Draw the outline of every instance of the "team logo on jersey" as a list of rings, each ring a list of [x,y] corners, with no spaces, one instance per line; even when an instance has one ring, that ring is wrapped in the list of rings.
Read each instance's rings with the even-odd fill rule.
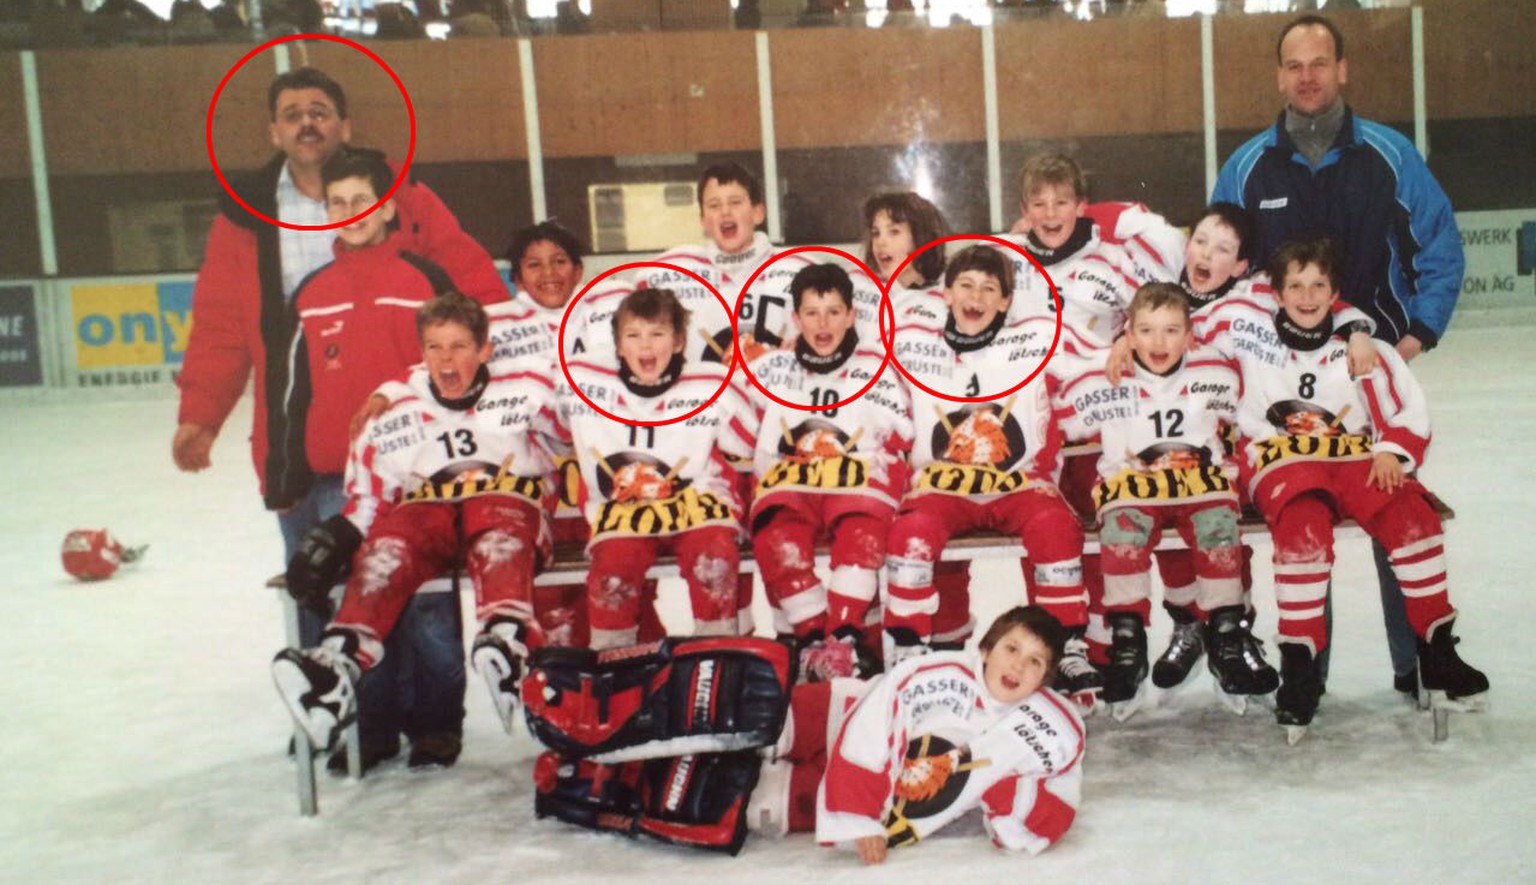
[[[704,342],[697,358],[702,362],[727,363],[731,360],[731,353],[734,347],[734,338],[732,329],[728,326],[719,330],[712,336],[700,329],[698,333]]]
[[[537,476],[520,476],[508,473],[505,469],[483,461],[458,461],[440,469],[405,496],[406,501],[458,500],[488,493],[512,494],[536,503],[541,500],[544,490],[544,478]]]
[[[1186,443],[1174,442],[1161,442],[1148,447],[1137,453],[1136,458],[1140,461],[1143,470],[1192,470],[1211,465],[1210,453],[1202,446],[1193,446]]]
[[[1372,442],[1364,436],[1349,434],[1328,436],[1314,435],[1287,435],[1261,440],[1256,443],[1258,452],[1255,469],[1261,471],[1278,461],[1294,459],[1305,460],[1355,460],[1372,456]]]
[[[778,446],[779,453],[788,459],[800,462],[806,462],[845,455],[857,441],[850,441],[850,437],[833,423],[821,418],[808,418],[792,428],[781,418],[781,434]]]
[[[1342,434],[1341,423],[1343,414],[1336,415],[1307,401],[1293,399],[1276,402],[1266,411],[1266,419],[1279,430],[1287,434],[1301,436],[1336,436]]]
[[[688,486],[691,481],[677,475],[686,461],[681,459],[676,466],[671,466],[649,454],[638,452],[623,452],[598,459],[598,485],[601,496],[620,504],[669,498]]]
[[[917,841],[921,837],[913,830],[912,821],[930,817],[943,811],[962,794],[971,770],[989,765],[991,760],[972,760],[969,749],[960,749],[940,736],[925,735],[909,741],[901,770],[896,780],[893,805],[884,822],[888,836],[888,845],[895,846]]]
[[[1190,468],[1168,468],[1148,470],[1127,469],[1095,486],[1092,493],[1096,508],[1100,510],[1113,506],[1155,501],[1179,500],[1188,501],[1212,496],[1233,497],[1230,481],[1220,467],[1208,463]]]
[[[712,494],[690,487],[667,499],[624,502],[610,500],[602,505],[592,525],[592,536],[594,541],[605,535],[655,536],[676,534],[700,526],[721,524],[732,525],[736,524],[736,515],[731,505]]]
[[[1011,412],[1015,397],[1011,396],[1002,404],[969,405],[946,414],[941,412],[932,434],[931,449],[936,459],[956,464],[995,467],[1014,462],[1023,457],[1026,447],[1025,438],[1021,427]]]

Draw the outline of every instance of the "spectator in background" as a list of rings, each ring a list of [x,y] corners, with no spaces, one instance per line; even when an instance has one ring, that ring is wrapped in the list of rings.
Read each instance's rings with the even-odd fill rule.
[[[1329,19],[1307,14],[1286,24],[1276,43],[1278,89],[1287,104],[1274,124],[1242,145],[1223,165],[1211,202],[1231,202],[1246,208],[1255,221],[1254,264],[1267,265],[1285,241],[1329,236],[1344,249],[1340,296],[1375,320],[1375,336],[1393,344],[1407,362],[1436,345],[1447,327],[1460,292],[1465,262],[1451,204],[1411,142],[1390,127],[1357,117],[1341,96],[1349,74],[1342,33]],[[1384,615],[1397,690],[1417,696],[1417,646],[1384,548],[1377,542],[1375,549]],[[1326,679],[1326,659],[1320,661],[1321,676]]]
[[[570,0],[560,0],[556,4],[556,33],[564,35],[586,34],[590,32],[590,23],[586,15]]]
[[[448,20],[450,26],[449,37],[454,38],[479,37],[497,37],[502,35],[502,31],[492,14],[492,8],[488,0],[454,0],[451,6],[451,15]]]
[[[426,36],[424,28],[410,9],[400,3],[380,3],[375,8],[377,28],[375,36],[380,39],[420,39]]]

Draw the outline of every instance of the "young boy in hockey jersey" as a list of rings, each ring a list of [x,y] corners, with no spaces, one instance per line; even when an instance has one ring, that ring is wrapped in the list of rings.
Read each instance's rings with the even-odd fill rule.
[[[637,640],[640,594],[647,570],[664,548],[675,553],[692,602],[696,634],[735,635],[749,599],[737,605],[739,515],[741,510],[725,455],[749,458],[756,440],[755,414],[720,362],[693,363],[684,357],[689,317],[672,290],[645,288],[627,295],[612,317],[612,335],[617,344],[613,361],[571,361],[570,373],[585,400],[570,388],[560,391],[558,432],[561,445],[575,452],[582,474],[584,509],[591,528],[587,598],[593,648],[631,645]],[[657,426],[641,424],[679,417],[718,394],[718,400],[685,421]],[[620,417],[617,422],[596,409]]]
[[[1228,359],[1235,359],[1239,349],[1264,349],[1262,332],[1275,308],[1267,273],[1248,274],[1251,262],[1252,221],[1241,207],[1228,203],[1215,203],[1204,209],[1175,261],[1167,263],[1168,280],[1177,282],[1189,305],[1194,336],[1199,345],[1214,347]],[[1196,571],[1189,551],[1159,551],[1156,557],[1164,588],[1164,607],[1174,622],[1169,645],[1152,666],[1152,682],[1163,689],[1182,683],[1205,653],[1205,624],[1197,602]],[[1376,350],[1370,335],[1370,321],[1364,314],[1340,301],[1335,308],[1336,327],[1349,339],[1349,363],[1353,376],[1366,375],[1376,367]],[[1112,384],[1132,369],[1130,338],[1123,337],[1114,342],[1106,373]],[[1245,593],[1252,582],[1247,564],[1252,548],[1243,546]]]
[[[885,617],[887,664],[927,650],[939,601],[933,582],[934,566],[951,536],[986,527],[1019,537],[1032,554],[1035,599],[1073,631],[1061,664],[1064,691],[1073,694],[1098,692],[1099,675],[1086,660],[1086,647],[1081,637],[1087,614],[1081,567],[1083,535],[1079,520],[1064,503],[1054,481],[1060,466],[1061,431],[1051,418],[1050,399],[1056,381],[1043,371],[1020,391],[997,397],[1046,359],[1055,334],[1055,324],[1038,317],[1009,323],[1007,314],[1013,289],[1012,263],[994,248],[977,244],[954,255],[945,271],[945,312],[936,318],[914,308],[895,334],[892,355],[914,382],[908,386],[914,423],[911,488],[899,508],[887,542]],[[996,397],[989,401],[957,402],[929,391],[951,397]]]
[[[553,354],[558,344],[566,308],[583,280],[585,248],[579,239],[560,224],[548,220],[516,230],[506,252],[515,293],[512,301],[489,308],[493,372],[501,362],[519,360],[523,352],[530,351],[539,326],[546,330],[550,356],[545,365],[553,380],[561,380],[559,364]],[[569,584],[536,586],[534,593],[535,613],[550,645],[589,645],[585,582],[579,580]],[[580,470],[573,456],[556,459],[553,490],[556,503],[552,523],[553,543],[586,543],[590,533],[579,502]],[[655,581],[649,581],[643,595],[640,641],[658,638],[665,633],[655,611]],[[566,335],[565,353],[577,359],[588,351],[574,322]]]
[[[316,499],[327,502],[319,516],[337,518],[345,503],[343,476],[351,447],[348,420],[380,385],[404,374],[422,356],[416,328],[416,309],[453,284],[444,268],[403,248],[409,237],[394,229],[395,199],[378,200],[389,191],[395,174],[381,154],[369,151],[345,151],[332,156],[321,168],[328,217],[333,223],[356,218],[336,231],[333,261],[307,276],[294,293],[293,307],[298,319],[298,337],[290,351],[290,383],[284,401],[287,433],[278,450],[285,452],[283,477],[306,468],[316,474],[316,488],[335,490]],[[415,648],[413,655],[394,655],[359,686],[359,732],[364,770],[399,753],[401,731],[411,738],[415,759],[421,763],[439,745],[451,756],[461,734],[465,681],[458,601],[447,594],[424,594],[410,600],[389,648]],[[301,608],[301,644],[316,643],[332,610],[324,593]],[[301,543],[293,558],[302,564],[308,553]],[[332,758],[333,770],[345,766],[344,753]]]
[[[883,863],[889,848],[915,844],[973,810],[979,810],[992,843],[1003,850],[1037,854],[1059,840],[1073,823],[1081,794],[1084,727],[1072,704],[1050,688],[1068,635],[1059,622],[1042,608],[1028,605],[1003,612],[985,631],[976,650],[943,652],[904,661],[871,683],[843,679],[795,688],[788,722],[755,788],[747,814],[751,826],[767,835],[814,831],[819,843],[852,846],[866,865]]]
[[[794,349],[768,351],[748,367],[759,385],[802,408],[787,407],[754,389],[752,399],[761,416],[754,461],[757,484],[750,519],[755,556],[769,600],[783,616],[801,649],[801,676],[813,680],[854,675],[865,617],[875,599],[891,515],[906,486],[905,453],[911,446],[910,405],[893,372],[882,372],[883,353],[862,340],[855,329],[853,281],[843,268],[830,262],[802,268],[791,281],[796,337]],[[831,538],[831,580],[823,585],[814,568],[816,539]],[[866,676],[873,668],[872,660],[857,668]]]
[[[476,590],[476,615],[484,625],[473,652],[477,668],[499,674],[493,682],[494,701],[505,726],[511,727],[522,660],[543,642],[530,603],[537,558],[548,553],[548,528],[542,508],[550,461],[534,440],[552,431],[551,386],[545,374],[528,372],[493,377],[486,367],[491,354],[484,308],[458,293],[447,293],[422,306],[417,320],[425,369],[410,375],[408,395],[392,395],[389,410],[369,421],[353,448],[347,474],[350,499],[341,517],[318,528],[307,567],[290,571],[290,581],[299,578],[298,592],[325,592],[351,560],[352,565],[341,607],[315,648],[281,651],[271,665],[279,693],[316,746],[328,749],[354,712],[354,683],[385,656],[384,640],[420,583],[452,569],[460,559]]]
[[[1367,377],[1351,378],[1344,340],[1335,333],[1333,307],[1339,298],[1340,259],[1330,240],[1289,242],[1277,252],[1270,268],[1279,305],[1267,348],[1239,350],[1243,389],[1238,416],[1245,480],[1254,503],[1270,524],[1274,545],[1282,684],[1276,696],[1276,716],[1294,743],[1312,721],[1321,691],[1315,660],[1325,646],[1324,603],[1333,560],[1332,527],[1340,516],[1351,517],[1388,551],[1392,568],[1402,587],[1409,624],[1418,637],[1419,675],[1433,707],[1460,710],[1478,710],[1489,684],[1486,676],[1460,659],[1452,633],[1456,611],[1449,602],[1441,522],[1411,473],[1423,460],[1431,431],[1423,392],[1394,348],[1377,341],[1378,365]]]
[[[1195,611],[1205,613],[1211,667],[1223,691],[1235,695],[1263,694],[1275,690],[1279,680],[1246,626],[1238,531],[1239,501],[1232,482],[1237,471],[1226,456],[1222,435],[1234,418],[1240,385],[1235,366],[1213,351],[1192,350],[1188,303],[1182,290],[1169,282],[1141,286],[1130,306],[1127,336],[1134,354],[1134,371],[1117,385],[1107,379],[1102,354],[1058,358],[1051,368],[1062,377],[1057,413],[1067,434],[1082,438],[1098,437],[1101,446],[1093,495],[1099,520],[1104,582],[1103,604],[1111,640],[1102,698],[1128,717],[1148,668],[1145,630],[1150,612],[1151,555],[1165,529],[1175,529],[1192,550]]]

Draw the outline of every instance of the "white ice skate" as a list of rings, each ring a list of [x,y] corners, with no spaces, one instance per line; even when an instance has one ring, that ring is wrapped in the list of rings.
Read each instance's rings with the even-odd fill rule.
[[[305,650],[285,649],[277,654],[272,663],[273,678],[280,695],[295,721],[308,736],[312,746],[324,753],[333,747],[340,732],[354,720],[356,715],[355,686],[360,674],[357,664],[347,655],[325,646]]]
[[[504,621],[491,624],[475,639],[471,656],[472,665],[486,684],[498,715],[507,734],[512,734],[520,705],[520,684],[528,651],[521,637],[522,631],[519,624]]]

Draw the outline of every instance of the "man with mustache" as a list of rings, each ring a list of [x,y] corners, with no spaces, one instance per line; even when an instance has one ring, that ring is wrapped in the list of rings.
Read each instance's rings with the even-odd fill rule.
[[[277,512],[284,541],[284,562],[290,561],[311,529],[339,514],[346,501],[340,474],[313,475],[302,445],[282,445],[284,439],[303,440],[304,433],[289,434],[288,423],[303,417],[284,408],[283,399],[290,384],[288,354],[298,322],[291,301],[302,280],[334,259],[335,230],[295,230],[271,224],[223,193],[220,214],[213,223],[193,295],[192,326],[179,381],[181,400],[171,454],[178,468],[192,473],[209,467],[211,447],[254,371],[255,405],[250,447],[266,507]],[[328,225],[321,167],[349,146],[351,125],[345,93],[339,84],[320,70],[305,67],[279,74],[268,87],[269,139],[279,153],[257,172],[233,185],[249,209],[288,225]],[[442,266],[458,289],[482,302],[505,300],[508,293],[486,251],[465,233],[440,199],[422,184],[406,180],[393,195],[400,247]],[[432,718],[461,720],[464,677],[459,655],[454,697],[433,697],[429,703],[453,708]],[[301,646],[314,646],[327,618],[301,608],[299,636]],[[415,635],[415,604],[403,620],[402,636]],[[361,707],[376,706],[370,689],[364,689]],[[456,625],[457,599],[453,600],[448,623]],[[392,700],[393,689],[379,693]],[[382,686],[396,681],[377,678]]]

